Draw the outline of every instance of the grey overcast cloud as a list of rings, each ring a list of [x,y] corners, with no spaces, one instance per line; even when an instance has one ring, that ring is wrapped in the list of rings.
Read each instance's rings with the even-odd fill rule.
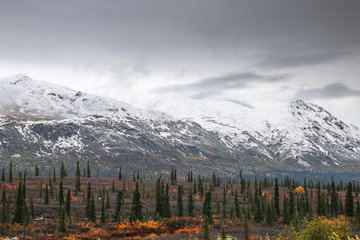
[[[264,107],[287,103],[295,99],[301,99],[318,104],[345,121],[360,125],[360,1],[304,0],[299,1],[279,0],[161,0],[133,0],[129,1],[115,0],[63,0],[59,1],[37,0],[0,0],[0,78],[22,72],[34,79],[49,81],[72,88],[118,99],[136,106],[167,92],[174,92],[194,98],[227,100],[253,108]]]

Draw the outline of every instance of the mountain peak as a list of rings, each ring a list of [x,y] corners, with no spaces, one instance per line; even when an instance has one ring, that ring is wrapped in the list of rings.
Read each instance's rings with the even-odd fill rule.
[[[8,76],[4,78],[1,78],[0,81],[1,82],[9,84],[14,85],[18,83],[23,81],[26,82],[30,80],[31,80],[31,78],[24,74],[20,73],[19,74]]]

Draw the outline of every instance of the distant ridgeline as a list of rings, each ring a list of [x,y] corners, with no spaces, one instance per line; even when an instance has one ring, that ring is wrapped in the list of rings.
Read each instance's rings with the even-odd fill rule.
[[[179,177],[185,177],[190,170],[195,174],[211,174],[215,172],[222,178],[237,178],[240,170],[247,176],[277,176],[281,178],[287,175],[312,178],[322,178],[331,176],[350,179],[358,177],[360,160],[360,130],[355,126],[344,123],[319,106],[299,100],[286,105],[271,109],[252,109],[230,102],[197,100],[174,94],[168,94],[160,97],[149,103],[143,110],[119,101],[77,91],[49,83],[34,80],[24,75],[17,75],[0,80],[0,94],[6,98],[0,98],[0,167],[9,165],[11,160],[15,171],[27,170],[32,175],[36,164],[43,175],[49,174],[55,166],[58,170],[62,162],[66,165],[70,175],[74,175],[76,160],[82,165],[89,162],[94,176],[116,176],[120,164],[128,175],[139,169],[148,175],[168,175],[172,166],[176,167]]]

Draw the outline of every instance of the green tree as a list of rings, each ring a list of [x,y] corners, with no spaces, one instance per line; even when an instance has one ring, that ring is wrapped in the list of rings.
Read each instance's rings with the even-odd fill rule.
[[[183,206],[182,193],[181,186],[178,186],[177,202],[177,216],[179,217],[183,217],[184,213],[183,215]]]
[[[244,230],[243,232],[244,240],[249,240],[250,238],[250,232],[249,230],[248,217],[246,213],[244,219],[244,224],[243,226]]]
[[[65,206],[67,208],[65,208],[67,216],[71,217],[70,216],[71,210],[71,194],[70,189],[68,189],[66,197],[66,201]]]
[[[65,211],[64,206],[61,206],[59,211],[58,222],[58,231],[62,232],[66,232],[67,230],[66,218],[66,214]]]
[[[210,225],[211,224],[213,223],[212,211],[211,204],[211,192],[210,189],[207,193],[206,191],[205,199],[203,207],[203,214],[205,221],[208,221]]]
[[[46,184],[45,191],[45,195],[44,202],[47,206],[49,203],[49,194],[48,185]]]
[[[115,207],[114,220],[114,221],[119,222],[120,217],[121,215],[122,199],[122,195],[123,195],[122,191],[118,191]]]
[[[35,172],[35,176],[39,176],[40,174],[39,173],[39,169],[36,163]]]
[[[91,178],[91,173],[89,161],[87,161],[87,178]]]
[[[22,187],[23,189],[21,177],[21,172],[20,174],[20,179],[19,184],[17,189],[16,198],[15,208],[14,215],[12,222],[15,223],[23,224],[24,222],[24,215],[25,211],[24,206],[23,192]]]
[[[194,211],[195,207],[194,209],[193,195],[191,190],[190,189],[188,200],[187,208],[189,217],[194,217]]]
[[[59,202],[59,206],[62,206],[64,203],[64,194],[63,187],[63,183],[62,179],[60,179],[59,190],[58,200]]]
[[[13,163],[11,160],[9,170],[9,182],[11,182],[12,184],[13,174]]]
[[[338,213],[338,195],[336,191],[335,184],[332,178],[331,189],[331,207],[330,205],[331,210],[331,214],[332,216],[336,216]]]
[[[345,216],[349,217],[353,217],[354,215],[354,198],[352,192],[353,187],[351,182],[349,182],[348,185],[345,198]]]
[[[103,225],[106,221],[105,210],[105,205],[104,198],[101,198],[101,222]]]
[[[85,215],[90,221],[91,209],[91,200],[92,192],[91,187],[91,183],[89,180],[88,184],[87,195],[86,194],[87,199],[86,204]]]
[[[279,179],[275,178],[274,194],[274,198],[275,208],[277,216],[280,216],[280,211],[279,196],[279,189],[278,180]]]
[[[81,183],[80,179],[81,175],[80,170],[79,161],[77,161],[76,177],[75,184],[75,191],[77,192],[81,192]]]
[[[130,221],[132,221],[132,222],[137,220],[141,221],[143,220],[142,207],[139,190],[138,182],[136,181],[135,189],[133,193],[132,205],[131,210],[131,214]]]

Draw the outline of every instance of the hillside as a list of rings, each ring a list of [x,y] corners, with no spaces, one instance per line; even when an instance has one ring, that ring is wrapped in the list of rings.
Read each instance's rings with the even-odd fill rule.
[[[137,108],[123,102],[77,91],[45,82],[34,80],[25,75],[17,75],[0,80],[0,165],[14,160],[16,167],[23,168],[38,163],[42,171],[51,171],[52,166],[64,161],[75,164],[75,160],[90,161],[99,174],[113,176],[120,165],[130,169],[147,169],[166,173],[172,165],[176,166],[180,175],[185,175],[189,169],[199,172],[208,173],[214,170],[224,173],[237,174],[240,168],[249,173],[256,171],[268,173],[279,173],[292,171],[323,172],[355,172],[360,156],[360,132],[357,127],[344,123],[319,106],[299,100],[273,109],[249,109],[231,102],[197,100],[174,94],[167,94],[156,99],[143,109]]]

